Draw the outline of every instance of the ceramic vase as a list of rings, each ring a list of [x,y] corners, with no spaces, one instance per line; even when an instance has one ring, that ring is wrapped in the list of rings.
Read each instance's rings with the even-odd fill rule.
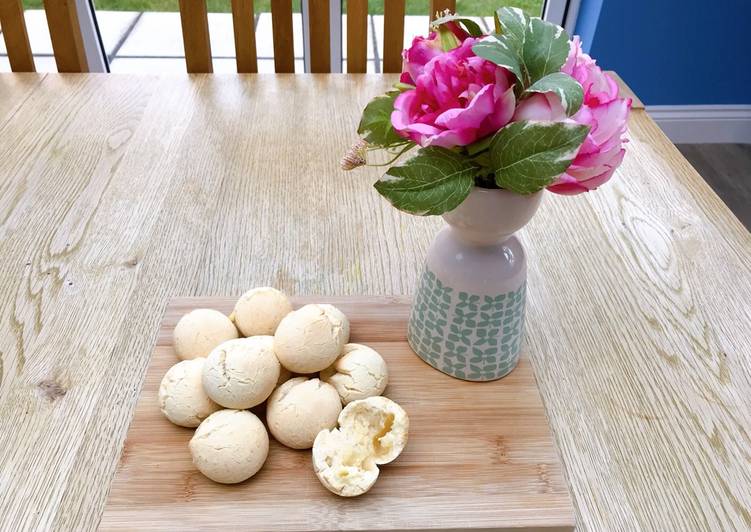
[[[442,216],[447,224],[436,236],[428,251],[426,262],[413,303],[408,328],[408,341],[415,353],[433,367],[453,377],[471,381],[486,381],[498,379],[510,373],[518,363],[523,334],[526,294],[526,261],[524,249],[514,234],[530,220],[539,206],[543,191],[530,195],[521,195],[504,190],[475,187],[461,206]]]

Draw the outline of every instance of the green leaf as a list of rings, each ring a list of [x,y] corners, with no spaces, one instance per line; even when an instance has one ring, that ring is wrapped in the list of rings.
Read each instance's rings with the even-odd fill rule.
[[[552,183],[556,177],[567,169],[575,157],[589,130],[588,126],[579,125],[571,123],[520,121],[511,124],[503,128],[494,136],[494,140],[490,147],[491,158],[497,186],[522,194],[529,194],[539,191]]]
[[[527,29],[522,54],[522,60],[528,73],[531,85],[551,73],[559,72],[566,60],[570,49],[568,34],[564,29],[556,25],[537,18],[531,18]]]
[[[370,101],[364,110],[362,116],[358,129],[358,134],[369,143],[376,146],[385,147],[390,147],[405,144],[407,140],[399,135],[394,129],[391,123],[391,115],[394,109],[394,102],[399,93],[398,91],[391,91],[384,95],[379,96]]]
[[[504,7],[497,10],[496,15],[500,22],[500,34],[504,35],[507,42],[510,46],[518,51],[522,50],[528,30],[530,20],[524,12],[520,8]]]
[[[492,142],[494,137],[492,136],[488,136],[473,143],[466,146],[467,152],[471,157],[478,153],[488,148]]]
[[[383,177],[374,185],[378,192],[397,208],[406,212],[419,215],[439,215],[454,209],[467,197],[474,183],[474,177],[478,167],[465,156],[453,151],[439,147],[427,147],[419,150],[416,155],[400,165],[390,168]]]
[[[472,50],[474,54],[507,69],[515,75],[520,82],[523,81],[523,74],[519,61],[518,53],[512,48],[508,44],[506,39],[492,36],[473,45]]]
[[[551,92],[559,96],[562,104],[566,111],[567,117],[575,114],[580,108],[583,101],[583,89],[579,82],[567,74],[560,72],[554,72],[540,79],[527,89],[526,93],[544,93]]]
[[[431,27],[437,28],[449,22],[459,22],[472,37],[479,37],[484,34],[479,25],[474,21],[468,18],[451,14],[453,15],[448,15],[438,18],[431,23]]]
[[[477,177],[484,172],[485,174],[492,173],[492,164],[489,151],[485,151],[478,154],[472,157],[473,162],[479,167]]]
[[[521,83],[521,89],[526,89],[542,78],[554,72],[559,72],[569,53],[568,35],[561,27],[535,17],[529,18],[518,8],[502,8],[496,12],[500,33],[473,46],[475,54],[507,68],[515,74]]]

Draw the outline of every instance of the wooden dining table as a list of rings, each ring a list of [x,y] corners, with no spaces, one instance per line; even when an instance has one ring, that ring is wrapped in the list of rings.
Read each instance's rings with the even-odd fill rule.
[[[86,530],[98,525],[166,303],[176,296],[238,295],[253,286],[272,285],[294,295],[412,295],[430,241],[443,222],[439,217],[412,217],[393,209],[372,187],[382,168],[343,172],[337,163],[354,140],[361,109],[370,98],[385,91],[397,78],[386,75],[215,75],[153,76],[90,74],[4,74],[0,76],[0,529]],[[546,195],[539,213],[521,233],[529,261],[526,343],[581,529],[600,530],[726,530],[751,528],[751,235],[658,128],[637,100],[631,115],[626,158],[611,181],[597,191],[576,196]]]

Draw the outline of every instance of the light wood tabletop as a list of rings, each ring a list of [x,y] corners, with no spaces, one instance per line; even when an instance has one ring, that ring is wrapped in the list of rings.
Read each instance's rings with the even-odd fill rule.
[[[394,76],[296,75],[144,77],[109,75],[0,74],[0,528],[94,529],[98,524],[166,304],[173,296],[236,295],[256,285],[274,285],[294,295],[411,295],[428,245],[442,223],[440,218],[415,218],[394,210],[372,188],[378,169],[347,174],[338,168],[339,157],[354,140],[361,107],[395,80]],[[546,195],[539,213],[521,233],[529,261],[526,342],[581,529],[730,530],[751,527],[751,236],[641,108],[632,113],[626,159],[614,178],[597,192],[571,197]]]

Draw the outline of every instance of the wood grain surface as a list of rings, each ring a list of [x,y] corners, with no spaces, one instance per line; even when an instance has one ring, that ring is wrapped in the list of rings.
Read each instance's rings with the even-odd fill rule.
[[[404,406],[410,418],[409,444],[397,461],[382,467],[378,482],[366,495],[356,499],[339,498],[326,490],[314,475],[310,450],[298,451],[284,447],[272,439],[268,460],[261,471],[249,481],[231,486],[217,484],[204,477],[193,466],[187,444],[195,431],[173,425],[159,412],[158,389],[165,372],[178,361],[173,349],[172,332],[180,317],[195,308],[214,308],[230,314],[236,298],[187,298],[174,300],[167,308],[99,529],[182,529],[206,527],[233,530],[422,530],[426,529],[573,530],[574,515],[529,359],[523,354],[520,364],[507,378],[481,385],[456,380],[429,367],[410,350],[406,338],[409,298],[345,298],[296,298],[295,307],[311,302],[332,302],[351,319],[351,341],[371,346],[384,356],[389,367],[390,381],[384,394]]]
[[[0,127],[15,114],[26,100],[32,95],[37,85],[39,85],[44,78],[45,74],[25,73],[18,73],[12,76],[0,76]]]
[[[353,141],[362,106],[397,80],[395,76],[341,75],[283,75],[142,77],[121,75],[0,75],[0,510],[5,528],[89,530],[98,525],[167,301],[174,296],[238,295],[251,286],[272,284],[294,295],[411,295],[429,243],[443,221],[404,215],[390,207],[372,188],[379,168],[347,173],[338,170],[339,157]],[[537,215],[519,234],[527,249],[529,269],[526,344],[571,493],[579,528],[598,530],[729,530],[751,528],[751,330],[751,236],[642,109],[632,112],[627,156],[611,181],[596,192],[569,197],[547,194]]]
[[[613,71],[607,71],[608,74],[614,78],[619,87],[620,97],[626,97],[631,98],[632,102],[631,107],[633,110],[642,109],[645,107],[643,103],[640,99],[621,77],[617,73]]]

